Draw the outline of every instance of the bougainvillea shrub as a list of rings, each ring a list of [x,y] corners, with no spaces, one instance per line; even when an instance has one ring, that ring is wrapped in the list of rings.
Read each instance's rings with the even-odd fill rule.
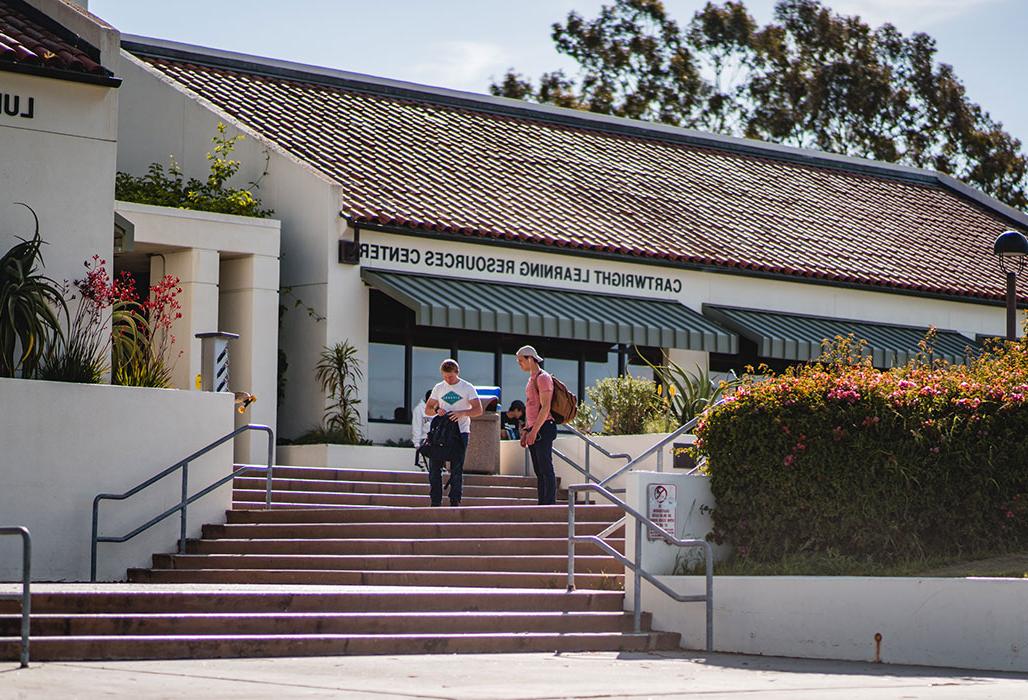
[[[700,451],[706,455],[715,500],[715,538],[733,543],[739,556],[767,562],[798,553],[845,555],[886,562],[906,558],[960,555],[1028,546],[1028,340],[994,347],[964,366],[930,362],[923,356],[902,367],[880,372],[865,361],[853,362],[845,339],[821,360],[770,378],[747,380],[726,402],[711,410],[697,427]]]

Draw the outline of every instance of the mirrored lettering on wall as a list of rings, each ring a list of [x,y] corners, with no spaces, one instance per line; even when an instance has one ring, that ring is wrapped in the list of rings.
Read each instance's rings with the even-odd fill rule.
[[[35,106],[35,98],[32,96],[21,95],[0,90],[0,112],[3,116],[30,119],[34,118]]]
[[[447,273],[476,272],[508,276],[519,281],[540,280],[568,282],[607,287],[679,294],[682,290],[682,280],[675,277],[620,271],[607,271],[572,265],[513,259],[502,256],[428,250],[396,245],[373,243],[360,243],[360,261],[391,263],[416,266],[442,274]]]

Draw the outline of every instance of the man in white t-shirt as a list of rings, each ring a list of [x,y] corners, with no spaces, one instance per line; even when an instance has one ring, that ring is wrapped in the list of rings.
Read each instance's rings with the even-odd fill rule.
[[[450,420],[457,422],[460,434],[461,444],[450,461],[450,475],[449,494],[451,506],[459,506],[462,494],[463,463],[470,433],[471,418],[483,414],[483,408],[474,385],[460,378],[458,363],[451,358],[441,362],[440,369],[443,380],[434,387],[424,410],[426,416],[448,416]],[[442,501],[442,470],[444,461],[433,458],[429,463],[429,477],[431,506],[440,506]]]

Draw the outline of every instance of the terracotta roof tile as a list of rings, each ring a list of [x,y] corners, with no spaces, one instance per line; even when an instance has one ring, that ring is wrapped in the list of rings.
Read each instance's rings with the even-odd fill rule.
[[[654,136],[650,139],[540,118],[536,119],[438,103],[432,100],[379,94],[306,80],[147,55],[140,50],[143,60],[329,176],[343,188],[342,212],[356,221],[418,228],[485,238],[515,239],[563,248],[611,252],[626,256],[947,295],[1001,298],[1003,279],[990,252],[994,237],[1013,225],[1002,213],[940,185],[862,171],[708,147]]]
[[[110,72],[99,64],[99,51],[21,0],[0,0],[0,70],[6,65],[28,65],[100,76],[111,76]]]

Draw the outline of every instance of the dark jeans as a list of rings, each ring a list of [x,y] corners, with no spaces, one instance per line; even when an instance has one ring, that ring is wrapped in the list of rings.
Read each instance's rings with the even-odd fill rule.
[[[535,472],[537,477],[538,501],[539,505],[551,505],[556,503],[556,479],[554,471],[552,454],[553,442],[556,436],[556,424],[551,420],[545,422],[540,429],[534,443],[529,448]]]
[[[459,452],[459,456],[450,461],[450,471],[449,494],[451,505],[455,505],[459,503],[462,497],[462,487],[463,465],[469,437],[469,433],[461,433],[462,446]],[[442,478],[442,469],[445,461],[432,459],[429,463],[429,477],[431,506],[441,506],[443,489]]]

